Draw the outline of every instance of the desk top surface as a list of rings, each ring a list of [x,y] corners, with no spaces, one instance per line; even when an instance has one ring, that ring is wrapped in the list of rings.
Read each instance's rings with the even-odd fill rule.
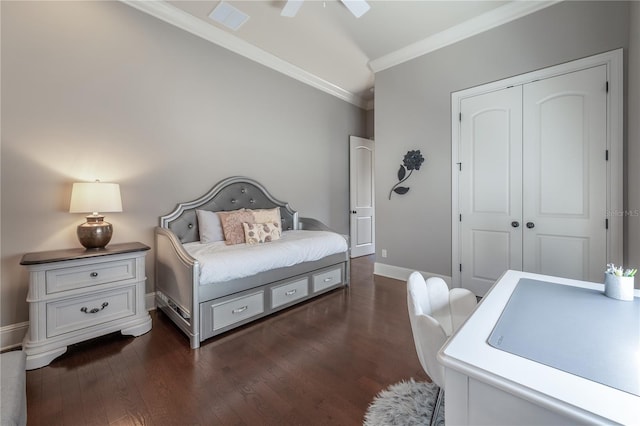
[[[551,409],[555,409],[581,419],[593,421],[606,420],[624,424],[636,424],[640,416],[640,396],[553,366],[491,346],[489,340],[520,280],[525,279],[545,282],[550,285],[570,286],[600,293],[605,289],[603,284],[594,283],[508,270],[495,284],[466,322],[449,340],[440,352],[439,359],[446,367],[502,389]],[[538,329],[539,321],[533,322],[529,319],[516,327],[519,333],[531,333]],[[630,348],[635,354],[629,362],[640,363],[640,347]],[[570,312],[564,319],[569,330],[576,319]],[[587,360],[590,352],[600,350],[594,346],[581,355]],[[640,322],[634,329],[632,324],[629,333],[640,333]],[[629,366],[629,375],[640,370],[640,366]],[[545,317],[546,324],[543,328],[553,325],[553,320]],[[637,302],[613,301],[611,302],[632,304]],[[636,298],[640,297],[640,290],[635,290]],[[606,296],[602,295],[607,303]]]
[[[518,283],[488,340],[491,346],[534,361],[640,396],[640,363],[637,352],[640,347],[640,297],[630,301],[621,301],[604,296],[603,291],[523,278]]]

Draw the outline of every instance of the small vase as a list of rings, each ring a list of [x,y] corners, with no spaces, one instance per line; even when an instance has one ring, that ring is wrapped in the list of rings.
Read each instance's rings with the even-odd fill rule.
[[[605,290],[605,295],[614,299],[626,301],[634,301],[634,277],[617,276],[609,273],[605,273],[605,280],[604,284]]]

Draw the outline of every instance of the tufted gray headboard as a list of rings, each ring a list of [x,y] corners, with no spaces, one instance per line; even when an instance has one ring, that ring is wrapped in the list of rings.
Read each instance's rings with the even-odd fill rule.
[[[199,234],[196,209],[214,211],[229,211],[243,208],[252,209],[265,209],[280,207],[280,211],[283,230],[299,229],[298,213],[291,208],[289,204],[276,199],[258,182],[249,178],[237,176],[225,179],[216,184],[208,193],[197,199],[192,201],[178,204],[172,213],[160,217],[160,227],[170,229],[182,243],[199,241]]]

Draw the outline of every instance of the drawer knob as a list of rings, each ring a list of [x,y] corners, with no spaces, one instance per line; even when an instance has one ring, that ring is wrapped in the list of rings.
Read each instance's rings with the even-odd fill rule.
[[[330,277],[327,278],[326,279],[325,277],[324,282],[328,282],[332,281],[332,278]]]
[[[93,279],[94,278],[98,277],[98,272],[91,272],[90,275]]]
[[[239,308],[232,310],[232,314],[234,314],[241,313],[248,309],[248,306],[246,305]]]
[[[293,289],[288,291],[284,294],[287,296],[289,296],[295,294],[297,291],[297,289]]]
[[[94,308],[90,310],[89,311],[87,307],[82,307],[80,310],[81,312],[89,314],[94,314],[99,312],[104,309],[108,306],[108,302],[103,302],[101,306],[101,308]]]

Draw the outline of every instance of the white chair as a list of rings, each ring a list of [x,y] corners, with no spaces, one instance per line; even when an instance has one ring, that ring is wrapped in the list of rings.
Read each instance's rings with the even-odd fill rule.
[[[436,417],[443,397],[444,379],[444,368],[437,360],[437,354],[447,340],[464,322],[474,309],[477,303],[475,295],[468,290],[459,288],[449,289],[442,278],[432,277],[425,281],[424,277],[418,272],[413,272],[407,281],[407,301],[411,327],[417,354],[422,367],[429,377],[439,388],[438,396],[432,417],[432,422]]]

